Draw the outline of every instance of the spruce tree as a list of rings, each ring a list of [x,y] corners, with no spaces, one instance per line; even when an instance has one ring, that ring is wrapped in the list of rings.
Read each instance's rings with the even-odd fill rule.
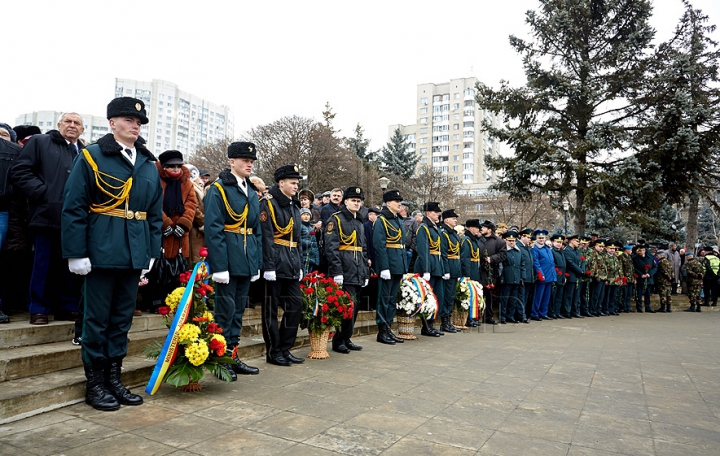
[[[413,151],[409,151],[409,145],[406,141],[406,137],[401,132],[400,128],[397,128],[390,140],[381,150],[381,170],[387,173],[399,176],[406,180],[412,177],[415,171],[419,158]]]

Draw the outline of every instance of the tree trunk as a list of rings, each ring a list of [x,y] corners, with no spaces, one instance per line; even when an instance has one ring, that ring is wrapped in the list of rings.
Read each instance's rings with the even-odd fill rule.
[[[694,251],[698,238],[698,222],[699,200],[699,195],[693,192],[690,196],[690,203],[688,207],[688,221],[686,227],[686,251]]]

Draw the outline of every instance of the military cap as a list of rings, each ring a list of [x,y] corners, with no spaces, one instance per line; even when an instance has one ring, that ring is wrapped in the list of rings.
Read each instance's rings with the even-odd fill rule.
[[[600,246],[604,247],[605,245],[603,240],[599,239],[598,240],[590,242],[590,247]]]
[[[513,225],[509,227],[509,230],[515,231],[519,233],[520,231],[518,226],[514,225]]]
[[[426,212],[442,212],[441,210],[438,202],[425,202],[423,206],[423,211]]]
[[[633,246],[628,244],[629,245],[625,245],[623,248],[623,249],[628,250],[632,250],[633,248]]]
[[[364,193],[361,187],[356,186],[352,186],[347,188],[346,188],[343,194],[343,201],[350,198],[358,198],[363,201],[364,201]]]
[[[383,194],[383,202],[396,201],[402,201],[403,199],[398,190],[389,190]]]
[[[561,234],[553,234],[551,237],[551,241],[554,242],[562,242],[565,240],[565,236]]]
[[[580,236],[580,242],[583,243],[589,243],[591,241],[590,237],[586,236]]]
[[[401,201],[401,205],[408,207],[410,206],[410,203],[406,201]]]
[[[605,247],[608,248],[616,249],[622,247],[620,243],[612,240],[609,240],[611,241],[605,243]]]
[[[298,197],[299,199],[304,197],[308,199],[308,200],[312,202],[314,198],[314,195],[312,191],[308,189],[304,189],[298,192]]]
[[[167,165],[181,165],[184,163],[183,156],[181,152],[176,150],[167,150],[159,155],[158,158],[160,162],[163,167]]]
[[[599,237],[599,234],[597,233],[591,233],[590,236]]]
[[[327,191],[322,194],[323,198],[325,196],[329,197],[331,195],[331,191]]]
[[[110,119],[116,117],[131,117],[138,118],[142,124],[146,124],[149,122],[143,101],[132,97],[120,97],[112,100],[107,106],[107,118]]]
[[[665,255],[665,251],[663,250],[658,250],[656,253],[656,255],[663,255],[663,256]]]
[[[497,229],[508,229],[508,225],[504,222],[501,222],[497,224]]]
[[[228,147],[227,154],[228,152],[228,158],[248,158],[253,160],[257,160],[256,151],[256,147],[254,143],[248,142],[232,142]]]
[[[451,209],[443,211],[441,215],[442,219],[452,218],[456,218],[460,216],[456,213],[455,213],[454,209]]]
[[[518,234],[516,231],[510,230],[502,234],[503,239],[508,240],[517,240],[518,236]]]
[[[205,176],[210,177],[210,173],[203,169],[200,169],[199,171],[199,175],[201,176]]]
[[[519,232],[520,236],[525,235],[531,237],[532,237],[533,233],[534,230],[530,228],[526,228]]]
[[[635,253],[639,250],[646,250],[646,245],[644,244],[638,244],[633,247],[633,253]]]
[[[686,260],[689,257],[694,257],[694,253],[689,251],[685,253]]]
[[[533,233],[533,237],[543,236],[547,237],[548,233],[548,231],[544,229],[536,229]]]
[[[488,228],[493,231],[495,231],[496,227],[495,224],[488,220],[486,220],[480,225],[487,228]]]
[[[322,199],[323,195],[323,193],[318,193],[314,195],[314,198],[317,199]]]
[[[708,252],[713,252],[714,250],[712,246],[705,246],[704,248],[703,246],[703,251]]]
[[[297,165],[283,165],[275,170],[274,174],[274,178],[275,182],[279,182],[280,180],[287,179],[299,179],[302,177],[299,173],[299,169]]]
[[[20,125],[13,128],[15,132],[17,137],[17,141],[21,141],[30,136],[38,134],[42,134],[42,133],[39,127],[32,125]]]
[[[465,223],[465,227],[468,228],[473,227],[480,228],[480,223],[479,219],[468,219]]]
[[[376,206],[371,206],[367,208],[369,214],[371,212],[378,214],[380,214],[382,211],[380,207]]]
[[[567,237],[567,240],[570,241],[574,239],[575,239],[579,240],[581,236],[577,234],[574,234]]]

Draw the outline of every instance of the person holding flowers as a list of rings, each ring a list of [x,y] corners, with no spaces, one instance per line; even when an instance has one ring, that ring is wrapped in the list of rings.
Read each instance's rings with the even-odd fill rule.
[[[293,356],[289,350],[294,346],[301,318],[302,298],[299,283],[303,278],[302,259],[300,203],[296,196],[300,177],[298,165],[283,165],[275,170],[274,179],[277,184],[270,189],[266,198],[262,201],[260,219],[263,234],[262,245],[263,276],[266,281],[268,300],[263,304],[262,315],[263,338],[266,346],[266,362],[285,367],[304,362],[304,359]],[[278,309],[282,304],[284,311],[282,322],[278,323]]]
[[[604,253],[605,245],[603,240],[598,239],[590,242],[586,267],[586,275],[591,278],[590,287],[590,293],[589,312],[595,316],[608,316],[602,310],[602,304],[604,301],[608,276]]]
[[[259,279],[262,262],[262,234],[260,224],[259,201],[254,184],[248,180],[257,157],[255,144],[248,142],[233,142],[228,147],[229,168],[220,172],[217,180],[208,186],[204,200],[205,210],[205,239],[207,250],[207,258],[216,286],[215,321],[222,328],[227,345],[227,349],[234,362],[230,366],[234,382],[236,374],[253,375],[260,373],[258,369],[247,365],[237,357],[237,351],[245,308],[248,298],[250,283]]]
[[[651,255],[647,255],[646,246],[643,244],[637,244],[634,249],[633,262],[634,274],[636,274],[637,285],[636,302],[636,308],[637,312],[642,313],[643,301],[646,313],[655,313],[650,304],[651,284],[651,278],[656,272],[657,268]]]
[[[557,277],[553,255],[551,249],[545,243],[548,234],[547,230],[542,229],[538,229],[533,233],[535,237],[535,242],[531,250],[533,261],[534,271],[538,280],[535,284],[533,303],[531,314],[531,319],[536,321],[549,320],[554,319],[547,315],[548,311],[548,305],[550,300],[552,284],[555,282]]]
[[[396,310],[396,299],[401,280],[408,268],[408,260],[405,250],[405,232],[402,219],[398,215],[402,200],[403,200],[398,190],[389,190],[383,194],[383,200],[385,204],[373,227],[373,244],[376,255],[376,264],[372,265],[374,269],[380,271],[380,278],[378,286],[378,299],[376,309],[376,320],[378,327],[377,341],[386,344],[392,345],[405,342],[393,334],[390,327],[394,318]]]
[[[343,204],[338,212],[331,215],[327,222],[324,247],[328,265],[328,276],[332,278],[338,286],[350,294],[352,301],[356,304],[361,287],[367,286],[369,279],[369,269],[363,224],[357,213],[364,200],[364,192],[359,186],[347,187],[343,195]],[[343,318],[340,329],[335,333],[332,343],[332,351],[345,354],[363,349],[351,341],[355,320],[357,316],[357,305],[355,305],[352,315],[348,318]]]
[[[507,248],[505,242],[494,233],[496,228],[494,223],[486,219],[481,225],[481,234],[479,241],[481,258],[480,258],[483,293],[485,301],[484,322],[490,324],[497,325],[498,321],[494,320],[493,316],[494,310],[494,295],[495,284],[499,274],[499,265],[505,260]]]

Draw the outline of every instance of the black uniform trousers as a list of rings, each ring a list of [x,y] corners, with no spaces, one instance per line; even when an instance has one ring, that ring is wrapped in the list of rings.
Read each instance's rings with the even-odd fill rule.
[[[443,300],[440,308],[439,315],[442,318],[451,316],[454,304],[457,287],[458,279],[451,277],[449,280],[444,280],[442,285],[444,289]]]
[[[438,308],[438,316],[442,308],[444,300],[444,280],[439,276],[431,276],[429,283],[432,288],[437,300]],[[428,318],[429,321],[434,321],[435,316],[433,315]]]
[[[711,300],[713,306],[717,305],[719,287],[717,283],[717,279],[713,277],[709,276],[703,278],[703,289],[704,293],[703,304],[705,306],[711,305]]]
[[[378,298],[376,312],[376,322],[378,325],[383,324],[391,325],[393,321],[396,311],[396,299],[402,277],[402,274],[392,274],[390,280],[379,279],[378,284]]]
[[[516,312],[518,311],[522,312],[522,306],[521,296],[523,285],[521,284],[501,284],[500,289],[499,321],[504,322],[507,320],[514,321],[520,321],[524,319],[524,314],[522,314],[520,320],[516,319]]]
[[[549,306],[550,311],[548,313],[549,317],[556,318],[562,312],[562,308],[564,305],[564,285],[558,285],[557,282],[553,284]]]
[[[286,355],[295,344],[301,315],[302,302],[300,284],[297,279],[279,279],[275,281],[267,281],[267,296],[263,307],[262,316],[263,336],[266,347],[266,354],[273,358],[279,355]],[[282,320],[278,325],[278,309],[281,305],[284,312]]]
[[[354,326],[359,308],[357,297],[358,298],[361,286],[357,285],[352,285],[344,284],[342,288],[349,293],[354,304],[353,311],[353,315],[351,319],[343,319],[341,325],[340,331],[333,338],[339,338],[338,341],[343,343],[351,339],[354,330]]]
[[[129,269],[104,269],[96,268],[86,275],[83,291],[83,303],[84,313],[82,337],[82,357],[84,365],[93,365],[98,366],[104,364],[107,360],[124,358],[127,352],[128,339],[127,335],[131,326],[136,303],[138,287],[141,270]]]
[[[534,282],[524,282],[522,292],[522,297],[524,309],[524,316],[526,317],[532,314],[532,306],[534,294]]]
[[[579,311],[580,285],[578,282],[567,282],[564,286],[563,304],[563,308],[560,314],[564,316],[571,316],[578,315]]]
[[[242,320],[247,303],[250,284],[250,277],[231,276],[228,284],[216,283],[216,293],[214,317],[216,322],[223,330],[223,334],[226,340],[228,347],[233,347],[237,345],[239,340],[242,326]]]

